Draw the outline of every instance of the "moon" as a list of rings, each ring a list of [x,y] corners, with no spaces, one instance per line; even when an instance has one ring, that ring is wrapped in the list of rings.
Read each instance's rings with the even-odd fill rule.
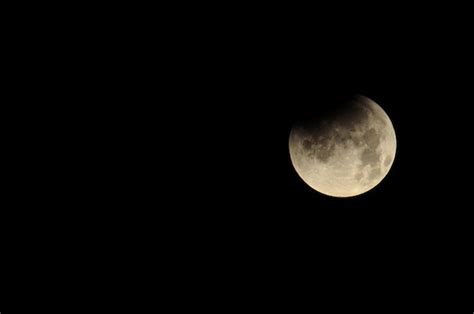
[[[333,197],[349,197],[359,195],[372,189],[380,183],[389,171],[394,161],[396,150],[396,137],[393,125],[389,117],[379,105],[365,96],[357,95],[328,112],[296,123],[292,127],[289,137],[289,149],[291,161],[296,171],[303,181],[316,191]]]

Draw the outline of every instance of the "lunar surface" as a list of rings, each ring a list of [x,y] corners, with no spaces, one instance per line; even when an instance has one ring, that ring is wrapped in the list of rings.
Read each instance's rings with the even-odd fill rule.
[[[396,136],[392,123],[387,115],[380,106],[370,99],[363,96],[356,96],[334,110],[295,124],[290,132],[289,141],[289,150],[292,163],[296,171],[305,183],[314,189],[326,195],[337,197],[348,197],[357,195],[367,192],[379,184],[389,171],[394,161],[396,150]]]

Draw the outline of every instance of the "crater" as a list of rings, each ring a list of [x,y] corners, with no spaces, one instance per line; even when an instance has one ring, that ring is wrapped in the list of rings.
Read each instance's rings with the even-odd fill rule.
[[[305,151],[311,151],[313,146],[313,142],[311,140],[305,139],[302,144],[303,144],[303,147]]]
[[[368,149],[364,149],[361,156],[362,167],[366,166],[367,165],[375,165],[379,162],[380,158],[380,153],[375,150],[376,149],[372,149],[366,148]]]
[[[384,161],[384,166],[387,167],[390,165],[393,159],[393,157],[391,156],[387,156]]]
[[[340,144],[342,144],[345,148],[349,147],[350,142],[354,142],[353,134],[349,131],[344,129],[337,131],[335,135],[334,134],[334,139],[335,143]]]
[[[333,155],[335,148],[335,144],[336,143],[333,142],[329,143],[325,143],[325,145],[319,144],[316,147],[314,151],[314,156],[318,159],[323,162],[327,162],[332,155]]]
[[[370,149],[375,149],[379,146],[380,142],[380,136],[374,128],[371,128],[365,132],[363,136],[363,138],[365,142]]]
[[[316,132],[306,138],[302,142],[302,147],[305,153],[308,157],[313,159],[315,158],[323,162],[327,162],[331,156],[333,156],[336,146],[336,137],[337,133],[333,131],[327,131],[325,132]]]
[[[314,158],[315,154],[316,144],[312,139],[304,139],[302,143],[304,155],[305,153],[309,158]]]

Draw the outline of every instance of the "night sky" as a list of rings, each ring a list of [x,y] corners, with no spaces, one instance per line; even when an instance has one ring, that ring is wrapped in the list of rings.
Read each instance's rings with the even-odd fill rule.
[[[416,36],[401,38],[347,34],[347,36],[310,40],[303,36],[272,37],[268,41],[258,38],[244,44],[233,43],[227,52],[204,54],[206,62],[196,66],[194,80],[201,81],[194,90],[199,99],[193,107],[191,116],[201,116],[193,124],[199,132],[195,148],[203,162],[197,170],[195,199],[206,205],[203,210],[192,209],[190,221],[201,220],[211,242],[226,251],[233,247],[242,253],[237,259],[254,258],[269,266],[262,273],[270,273],[275,264],[299,265],[306,270],[316,263],[340,276],[358,281],[368,280],[374,285],[384,286],[389,282],[401,284],[412,293],[419,287],[426,287],[449,278],[450,271],[444,269],[433,276],[436,267],[431,264],[449,256],[460,261],[467,251],[463,225],[472,218],[469,208],[469,185],[464,181],[470,168],[468,146],[471,93],[467,77],[462,77],[459,72],[464,72],[468,62],[461,47],[455,52],[441,52],[438,47],[443,43],[438,38],[426,36],[421,44]],[[353,94],[362,94],[376,101],[391,118],[397,137],[397,153],[391,170],[380,184],[365,194],[343,199],[325,196],[308,187],[296,173],[291,163],[288,150],[288,136],[294,122],[309,114],[316,114],[342,99]],[[199,181],[201,177],[211,178],[204,182]]]
[[[16,175],[19,186],[26,186],[30,192],[11,184],[19,209],[5,212],[15,217],[4,219],[19,243],[10,240],[12,246],[29,254],[23,261],[26,269],[45,256],[60,256],[51,266],[62,265],[77,278],[64,277],[68,284],[87,279],[87,289],[102,289],[96,278],[120,288],[146,287],[148,294],[163,296],[147,286],[159,286],[168,275],[163,291],[178,298],[177,304],[199,302],[208,298],[235,305],[250,295],[265,304],[278,304],[269,299],[293,294],[309,299],[361,294],[370,300],[430,301],[467,281],[461,266],[472,259],[472,152],[473,66],[472,35],[462,21],[473,20],[452,18],[449,24],[438,14],[429,14],[427,7],[396,11],[392,6],[368,17],[338,8],[330,18],[323,10],[298,8],[288,11],[286,6],[221,10],[199,4],[199,10],[183,4],[172,14],[165,10],[138,10],[137,16],[110,13],[108,6],[94,24],[80,17],[70,30],[55,22],[46,32],[31,26],[26,33],[37,41],[14,37],[30,45],[19,53],[24,68],[15,75],[30,82],[32,88],[16,84],[18,120],[10,119],[17,158],[24,175]],[[288,142],[290,130],[297,120],[326,111],[341,100],[359,93],[378,103],[392,120],[397,138],[397,151],[392,168],[379,185],[362,195],[346,198],[329,197],[311,189],[297,174],[290,160]],[[50,274],[39,266],[33,272]]]

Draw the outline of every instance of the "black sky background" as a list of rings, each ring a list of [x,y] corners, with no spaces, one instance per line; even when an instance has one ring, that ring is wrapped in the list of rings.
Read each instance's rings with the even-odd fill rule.
[[[10,189],[20,186],[33,191],[16,197],[20,211],[5,212],[5,219],[17,232],[12,245],[42,257],[60,254],[64,265],[80,264],[71,279],[97,281],[94,270],[100,269],[104,286],[139,279],[157,282],[167,276],[174,278],[166,286],[167,293],[200,296],[200,292],[224,301],[243,294],[263,301],[268,296],[315,293],[320,298],[363,294],[380,300],[421,303],[459,289],[468,281],[464,265],[470,260],[471,184],[472,62],[467,20],[448,11],[431,15],[432,7],[402,9],[373,7],[366,11],[381,10],[369,18],[340,7],[327,16],[324,10],[289,9],[276,5],[272,7],[213,11],[202,8],[182,7],[173,13],[150,11],[151,16],[111,14],[108,10],[97,13],[86,23],[51,23],[46,29],[27,28],[26,49],[16,48],[22,65],[9,83],[24,79],[33,86],[16,92],[18,121],[10,120],[17,153],[23,170]],[[311,189],[299,178],[290,161],[287,138],[294,122],[332,106],[344,97],[362,93],[382,106],[392,121],[397,137],[397,153],[391,170],[378,186],[361,196],[340,199],[326,196]],[[228,293],[229,285],[239,294]],[[72,21],[68,14],[58,18]]]
[[[189,117],[192,133],[183,137],[194,139],[192,148],[183,160],[193,161],[197,181],[180,189],[184,195],[191,193],[196,204],[205,204],[202,210],[198,205],[181,210],[195,234],[207,235],[193,243],[209,249],[208,253],[227,252],[238,265],[249,258],[261,261],[260,273],[270,275],[278,265],[288,263],[296,274],[304,276],[313,263],[337,273],[336,277],[360,281],[367,280],[376,286],[385,286],[391,282],[402,286],[409,295],[420,289],[445,289],[447,282],[464,281],[454,265],[463,260],[467,253],[465,222],[470,220],[468,186],[463,179],[470,168],[460,166],[469,164],[468,142],[470,111],[470,63],[462,34],[435,27],[403,28],[387,25],[380,31],[372,25],[351,32],[349,24],[340,29],[321,30],[318,26],[307,29],[296,27],[287,33],[277,31],[261,34],[252,29],[239,29],[237,41],[227,29],[208,39],[199,38],[184,49],[183,61],[190,52],[192,60],[181,65],[192,73],[185,86],[191,88],[182,105],[178,105],[179,117],[190,108]],[[328,197],[312,190],[298,177],[291,164],[288,151],[288,136],[293,123],[308,114],[316,114],[342,98],[354,94],[363,94],[381,105],[393,122],[397,136],[397,154],[391,171],[376,188],[358,197],[341,199]]]

